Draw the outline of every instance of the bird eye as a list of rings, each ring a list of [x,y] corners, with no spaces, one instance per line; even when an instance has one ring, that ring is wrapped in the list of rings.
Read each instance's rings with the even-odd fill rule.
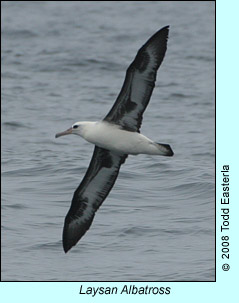
[[[73,128],[74,129],[78,128],[78,125],[74,125]]]

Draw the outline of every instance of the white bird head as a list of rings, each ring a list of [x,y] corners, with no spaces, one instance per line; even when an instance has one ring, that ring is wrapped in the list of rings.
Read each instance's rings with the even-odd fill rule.
[[[71,127],[65,131],[57,133],[55,136],[55,138],[59,138],[58,137],[70,134],[73,134],[81,136],[82,130],[82,124],[84,123],[80,122],[77,122],[73,124],[72,127]]]

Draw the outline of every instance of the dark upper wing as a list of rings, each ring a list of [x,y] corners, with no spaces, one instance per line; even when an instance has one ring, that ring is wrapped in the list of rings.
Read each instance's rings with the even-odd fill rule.
[[[84,178],[79,186],[75,191],[70,209],[66,217],[63,232],[63,247],[65,252],[66,252],[79,241],[89,228],[93,220],[95,213],[107,196],[114,184],[118,174],[121,164],[123,164],[127,156],[128,155],[118,155],[113,153],[108,150],[95,146],[95,148],[89,167]]]
[[[131,131],[139,131],[142,120],[142,115],[148,104],[155,84],[157,71],[164,57],[166,51],[169,28],[169,26],[166,26],[153,35],[138,52],[134,60],[128,68],[123,86],[117,99],[111,110],[104,119],[106,121],[121,125],[124,128]]]

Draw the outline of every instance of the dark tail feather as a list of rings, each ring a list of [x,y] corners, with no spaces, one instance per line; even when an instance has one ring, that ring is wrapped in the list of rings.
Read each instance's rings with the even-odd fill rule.
[[[173,156],[174,154],[174,153],[169,144],[155,143],[162,154],[160,155],[167,156]]]

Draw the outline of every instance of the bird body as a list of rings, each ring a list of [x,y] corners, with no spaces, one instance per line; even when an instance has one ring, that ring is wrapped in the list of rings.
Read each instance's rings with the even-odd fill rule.
[[[123,129],[118,125],[104,121],[94,122],[90,122],[78,122],[73,125],[72,130],[72,134],[78,135],[82,137],[87,141],[93,144],[111,151],[122,155],[127,154],[136,155],[141,154],[162,155],[167,156],[171,155],[172,151],[163,144],[158,143],[154,142],[145,136],[137,132],[128,131]],[[79,126],[75,129],[74,126]]]

